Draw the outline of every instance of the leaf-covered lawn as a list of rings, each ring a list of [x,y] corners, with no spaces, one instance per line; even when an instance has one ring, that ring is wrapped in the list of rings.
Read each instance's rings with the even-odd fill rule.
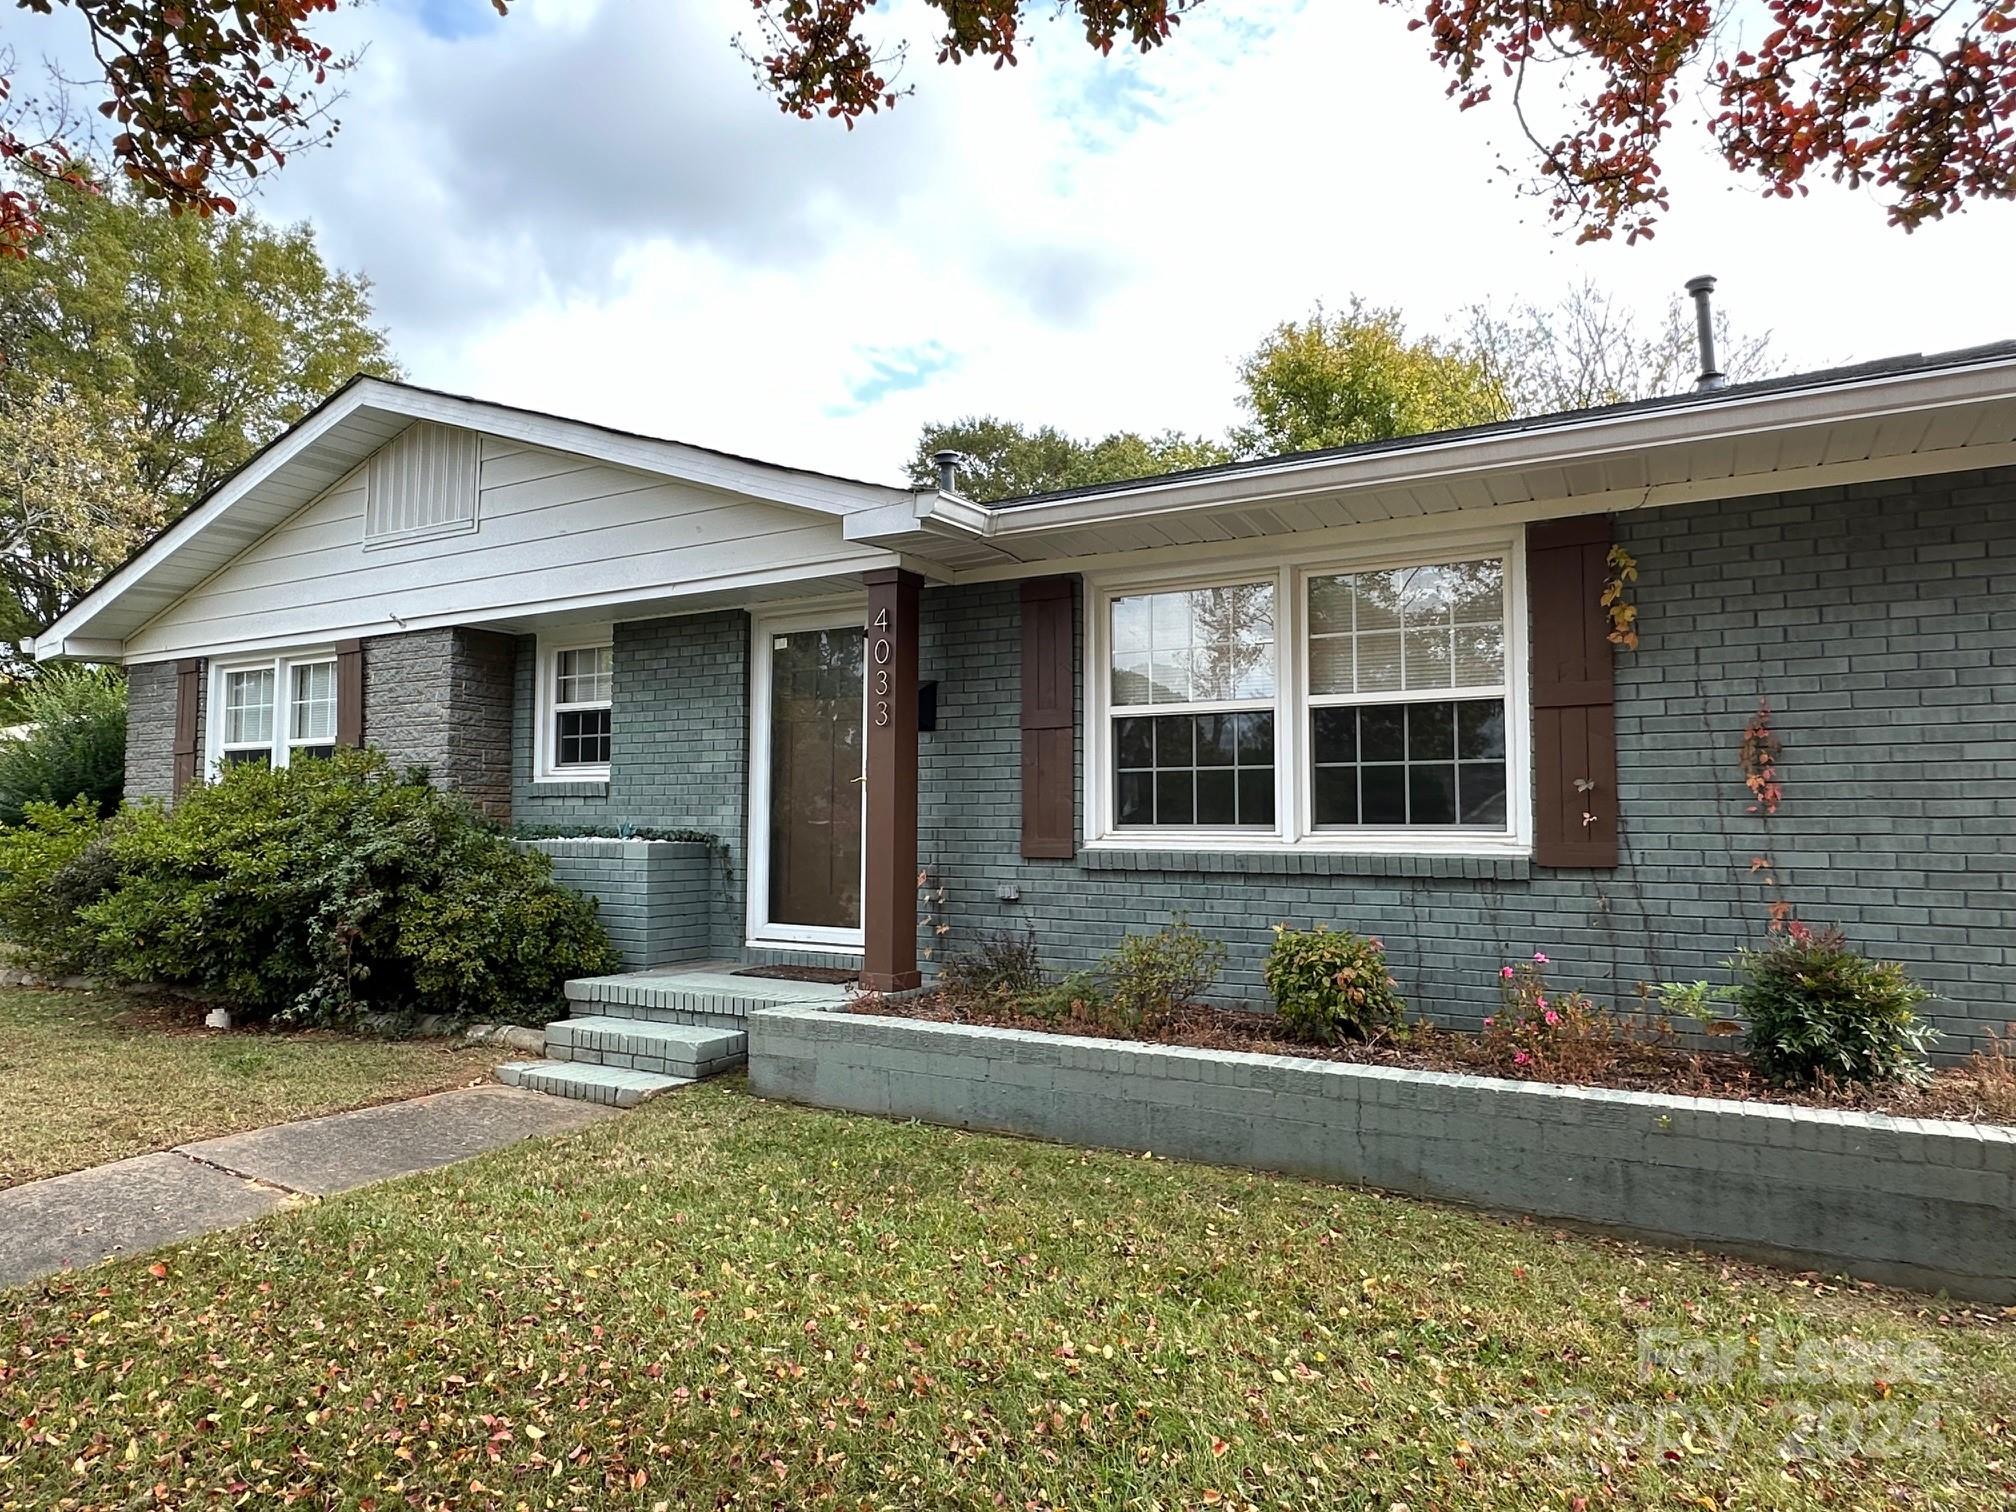
[[[501,1056],[496,1050],[447,1048],[441,1042],[391,1042],[320,1033],[211,1032],[187,1028],[154,1002],[113,993],[0,990],[0,1188],[205,1137],[454,1087],[482,1078]]]
[[[659,1100],[629,1118],[300,1210],[178,1250],[0,1295],[0,1504],[125,1507],[281,1504],[357,1507],[1314,1507],[2005,1508],[2016,1495],[2016,1355],[2006,1319],[1893,1293],[1857,1292],[1317,1184],[787,1108],[716,1082]],[[1661,1331],[1704,1343],[1685,1377],[1641,1368],[1643,1342]],[[1821,1426],[1809,1458],[1781,1458],[1801,1401]]]

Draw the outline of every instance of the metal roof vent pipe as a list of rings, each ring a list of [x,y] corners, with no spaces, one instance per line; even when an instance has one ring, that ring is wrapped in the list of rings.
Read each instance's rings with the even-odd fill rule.
[[[967,460],[966,455],[952,448],[933,452],[931,459],[937,470],[939,492],[957,496],[958,471]]]
[[[1715,391],[1726,387],[1728,379],[1718,364],[1715,348],[1712,296],[1717,282],[1714,277],[1703,275],[1689,280],[1684,287],[1694,300],[1700,365],[1700,372],[1694,384],[1695,392]]]

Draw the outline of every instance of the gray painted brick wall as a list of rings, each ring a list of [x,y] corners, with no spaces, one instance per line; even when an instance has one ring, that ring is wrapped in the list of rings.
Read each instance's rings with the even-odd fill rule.
[[[1624,1229],[1630,1232],[2002,1302],[2016,1296],[2016,1252],[2008,1242],[2016,1201],[2016,1130],[1952,1122],[1504,1080],[779,1007],[749,1015],[748,1071],[754,1092],[833,1108],[1287,1172]]]
[[[1019,607],[1014,583],[925,591],[921,676],[939,679],[939,732],[923,737],[920,856],[945,883],[952,952],[993,930],[1035,926],[1046,959],[1058,968],[1091,964],[1123,930],[1156,926],[1178,910],[1231,948],[1226,993],[1260,1003],[1259,969],[1274,922],[1330,924],[1380,936],[1413,1007],[1469,1025],[1496,1006],[1496,966],[1544,950],[1557,983],[1631,1005],[1637,983],[1724,977],[1721,962],[1764,935],[1768,899],[1749,862],[1768,853],[1799,918],[1813,925],[1840,924],[1862,950],[1901,961],[1940,998],[1925,1010],[1947,1036],[1942,1051],[1961,1054],[2016,1017],[2016,548],[2016,470],[1620,514],[1616,536],[1639,559],[1640,649],[1617,656],[1622,865],[1613,872],[1554,870],[1505,861],[1079,855],[1075,861],[1021,861],[1018,852]],[[1769,698],[1781,743],[1782,806],[1768,821],[1748,813],[1736,747],[1760,698]],[[1001,885],[1018,888],[1020,903],[997,901]]]
[[[127,668],[128,716],[124,790],[127,800],[159,799],[165,802],[173,798],[174,747],[177,687],[176,663],[171,661],[136,665]]]
[[[711,953],[712,912],[720,889],[718,862],[706,846],[694,843],[605,840],[543,840],[520,842],[552,859],[556,881],[598,900],[598,915],[629,970],[705,958]]]
[[[744,937],[741,883],[745,836],[749,618],[738,610],[617,624],[613,634],[612,775],[607,783],[542,783],[533,781],[535,640],[526,636],[518,642],[513,743],[513,810],[516,820],[528,824],[697,830],[719,836],[728,847],[727,862],[714,858],[710,938],[715,954],[737,956]]]

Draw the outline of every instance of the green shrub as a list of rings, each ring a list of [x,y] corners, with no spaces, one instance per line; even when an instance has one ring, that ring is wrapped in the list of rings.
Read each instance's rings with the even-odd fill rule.
[[[1025,994],[1017,1000],[1017,1006],[1028,1013],[1052,1023],[1074,1021],[1112,1027],[1109,1001],[1104,987],[1094,972],[1080,970]]]
[[[80,797],[65,807],[40,802],[27,804],[21,826],[0,830],[0,931],[19,946],[30,965],[46,972],[89,970],[96,954],[93,932],[78,913],[80,907],[101,895],[110,881],[111,869],[102,835],[104,827],[91,800]]]
[[[1382,942],[1347,932],[1333,932],[1322,924],[1303,932],[1278,924],[1264,967],[1264,979],[1284,1028],[1295,1038],[1328,1045],[1344,1039],[1364,1039],[1378,1030],[1400,1025],[1406,1009],[1383,953]]]
[[[1914,1010],[1930,996],[1895,963],[1874,961],[1853,950],[1839,930],[1803,932],[1777,940],[1762,951],[1744,951],[1736,964],[1743,979],[1730,994],[1746,1022],[1746,1049],[1762,1074],[1783,1082],[1808,1083],[1824,1076],[1851,1082],[1920,1081],[1926,1075],[1921,1053],[1938,1035]]]
[[[80,935],[96,968],[124,978],[184,986],[221,999],[249,1014],[298,1023],[340,1025],[377,1010],[539,1023],[563,1011],[561,984],[569,977],[616,970],[617,960],[589,902],[554,883],[546,857],[518,849],[459,800],[399,776],[375,753],[344,751],[327,760],[304,760],[279,771],[243,764],[186,793],[172,812],[153,804],[129,808],[99,831],[48,831],[40,849],[18,842],[63,887],[75,906],[72,937],[0,894],[0,924],[39,953],[77,950]]]
[[[1106,1015],[1115,1026],[1129,1030],[1157,1031],[1175,1011],[1195,1002],[1216,980],[1227,958],[1224,943],[1204,937],[1179,915],[1170,924],[1152,934],[1127,934],[1101,964],[1096,975],[1105,989]]]
[[[117,669],[89,666],[57,667],[41,673],[23,687],[9,719],[31,727],[17,739],[0,739],[0,825],[21,825],[29,803],[69,804],[82,797],[99,817],[115,812],[123,794],[127,711],[125,679]]]

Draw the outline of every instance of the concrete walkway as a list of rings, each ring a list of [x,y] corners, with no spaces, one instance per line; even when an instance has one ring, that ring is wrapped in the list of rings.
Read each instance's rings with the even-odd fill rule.
[[[617,1115],[617,1110],[489,1084],[212,1139],[0,1191],[0,1287],[19,1285],[57,1271],[175,1243],[255,1219],[284,1206],[439,1167],[531,1137],[577,1128]]]

